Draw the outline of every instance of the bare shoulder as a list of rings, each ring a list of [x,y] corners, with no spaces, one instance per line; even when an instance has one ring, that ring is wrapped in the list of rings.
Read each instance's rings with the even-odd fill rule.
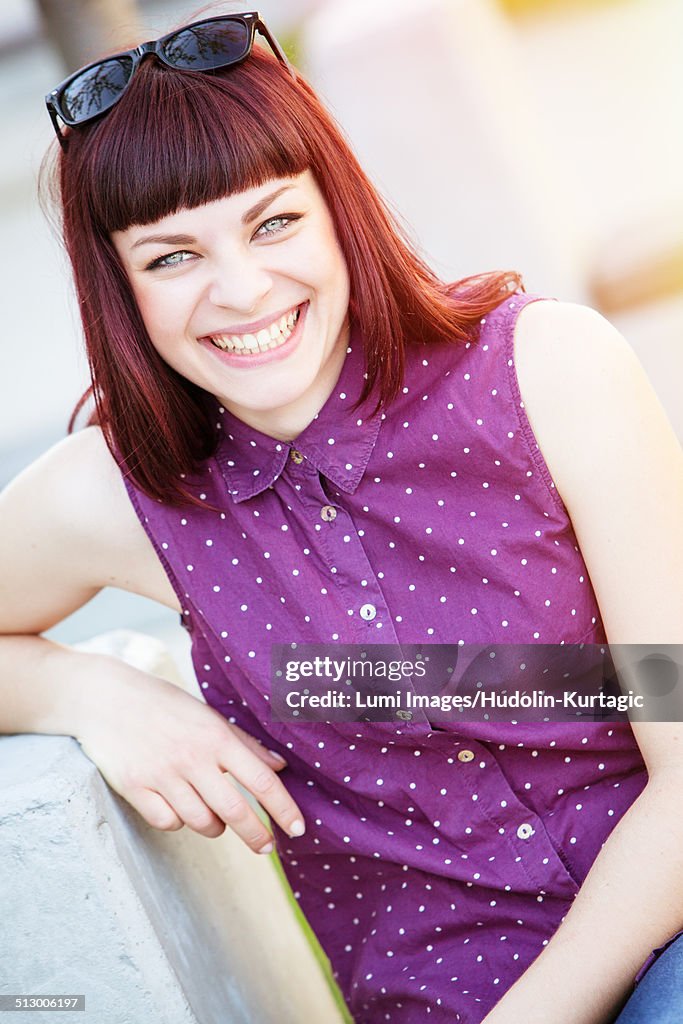
[[[537,440],[560,492],[568,507],[573,489],[581,483],[577,468],[598,446],[598,438],[608,443],[617,420],[633,414],[640,398],[653,399],[650,383],[632,348],[620,332],[598,312],[587,306],[567,302],[537,301],[527,305],[519,315],[514,334],[515,363],[522,399]]]
[[[113,501],[112,514],[101,526],[106,533],[109,522],[116,526],[123,504],[124,488],[120,473],[108,449],[100,427],[89,427],[65,438],[56,444],[23,471],[7,488],[6,495],[16,495],[18,500],[35,500],[49,497],[51,518],[66,525],[71,525],[78,532],[91,521],[93,514]]]
[[[533,371],[560,359],[568,368],[587,369],[591,366],[599,370],[610,363],[621,360],[637,363],[636,356],[624,336],[603,316],[596,310],[581,304],[551,300],[542,300],[528,303],[519,314],[515,330],[515,359],[518,366]]]
[[[2,606],[13,609],[9,622],[0,624],[0,631],[44,630],[82,605],[103,587],[112,586],[138,593],[177,609],[177,599],[151,544],[135,515],[119,470],[98,427],[90,427],[61,441],[25,470],[0,495],[0,551],[4,572],[0,590],[11,602]]]
[[[584,306],[540,301],[526,306],[520,315],[515,338],[517,371],[525,407],[539,444],[567,508],[590,575],[610,643],[680,644],[683,619],[683,534],[683,450],[646,373],[626,339],[598,313]],[[645,731],[638,740],[652,765],[663,756]]]
[[[136,517],[127,497],[121,475],[98,427],[89,427],[64,439],[46,452],[15,479],[3,494],[3,511],[15,511],[21,514],[27,526],[34,525],[36,538],[47,526],[70,541],[88,547],[92,539],[98,538],[98,550],[105,552],[111,547],[125,547],[127,541],[134,541],[141,527],[135,530]]]

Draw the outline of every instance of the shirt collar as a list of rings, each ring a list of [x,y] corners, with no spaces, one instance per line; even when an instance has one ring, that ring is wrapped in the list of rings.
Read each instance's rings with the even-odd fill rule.
[[[242,502],[262,492],[272,485],[283,471],[292,450],[298,451],[320,472],[346,493],[354,493],[364,473],[376,442],[382,419],[381,414],[371,415],[378,396],[375,390],[356,410],[352,407],[360,395],[365,378],[365,370],[362,343],[357,330],[352,329],[347,352],[338,381],[323,407],[299,436],[291,441],[280,441],[248,426],[223,407],[218,407],[220,439],[216,455],[217,462],[234,503]]]

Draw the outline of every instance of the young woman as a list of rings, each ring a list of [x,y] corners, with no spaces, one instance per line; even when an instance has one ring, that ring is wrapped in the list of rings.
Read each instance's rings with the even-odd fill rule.
[[[110,784],[157,829],[191,828],[211,838],[230,826],[255,852],[278,850],[295,892],[330,958],[355,1021],[608,1024],[626,998],[642,961],[683,924],[683,755],[678,724],[433,722],[422,711],[391,722],[288,724],[269,714],[272,643],[530,644],[681,642],[683,618],[683,455],[631,348],[590,308],[527,296],[516,274],[490,274],[446,285],[436,279],[402,238],[329,116],[254,13],[211,19],[78,72],[47,97],[60,142],[55,173],[92,370],[95,417],[18,478],[2,498],[2,730],[75,734]],[[38,636],[106,586],[122,587],[175,608],[192,636],[194,665],[207,703],[111,659],[72,652]],[[227,772],[252,793],[270,815],[273,835],[234,788]],[[265,35],[276,57],[252,45],[256,29]]]

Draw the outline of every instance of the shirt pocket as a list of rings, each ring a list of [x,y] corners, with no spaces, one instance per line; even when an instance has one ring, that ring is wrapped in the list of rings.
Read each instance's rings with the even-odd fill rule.
[[[459,850],[461,879],[482,886],[535,896],[539,902],[553,898],[570,900],[578,893],[579,883],[562,853],[548,833],[542,818],[512,787],[505,772],[504,758],[489,745],[468,736],[431,729],[422,737],[420,761],[429,784],[425,788],[428,797],[423,807],[425,815],[440,819],[439,833]]]

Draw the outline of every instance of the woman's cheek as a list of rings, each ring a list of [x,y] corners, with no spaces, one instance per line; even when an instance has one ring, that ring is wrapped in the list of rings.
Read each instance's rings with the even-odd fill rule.
[[[189,311],[177,293],[163,293],[158,292],[151,295],[145,294],[138,297],[137,302],[140,313],[148,334],[156,347],[167,348],[176,340],[183,336],[188,322]]]

